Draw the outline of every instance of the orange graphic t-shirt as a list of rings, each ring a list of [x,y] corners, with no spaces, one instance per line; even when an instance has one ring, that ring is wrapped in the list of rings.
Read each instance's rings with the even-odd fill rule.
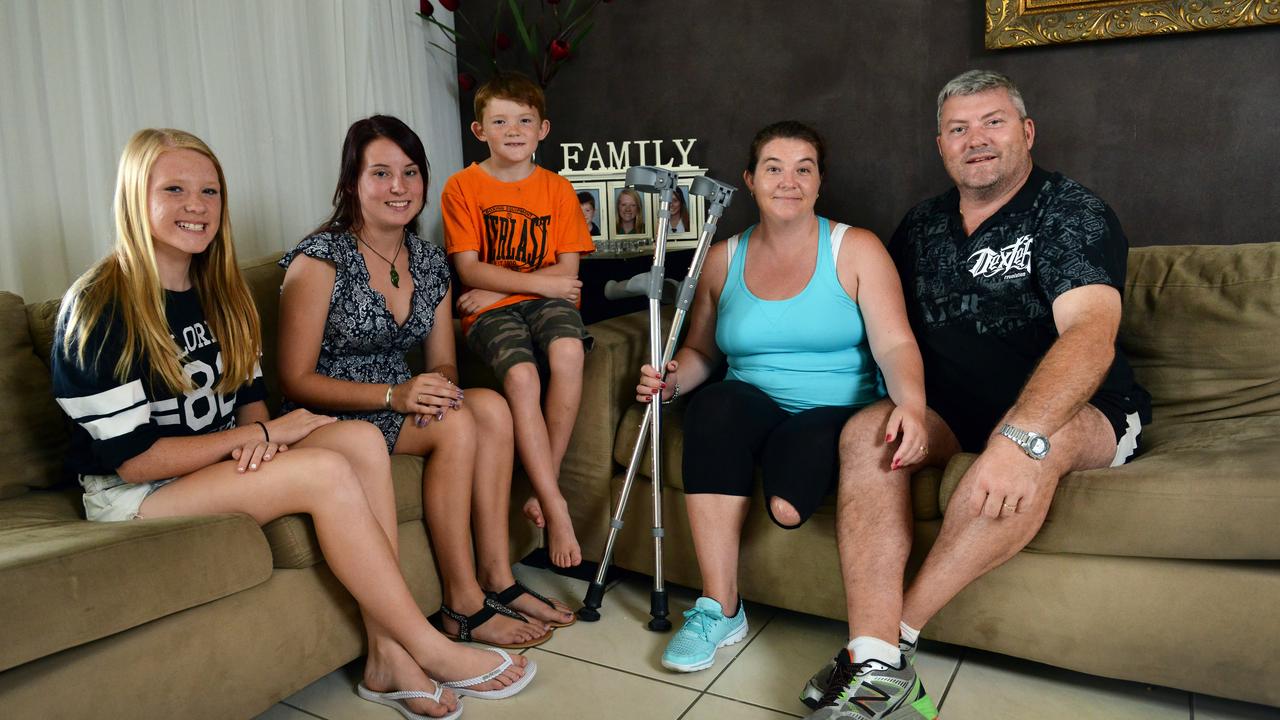
[[[475,163],[449,177],[442,192],[442,210],[447,254],[476,250],[480,261],[519,272],[530,272],[555,264],[559,253],[589,253],[595,248],[571,182],[558,175],[538,166],[529,177],[517,182],[501,182]],[[514,294],[461,319],[463,331],[467,332],[478,316],[489,310],[540,297],[532,294]]]

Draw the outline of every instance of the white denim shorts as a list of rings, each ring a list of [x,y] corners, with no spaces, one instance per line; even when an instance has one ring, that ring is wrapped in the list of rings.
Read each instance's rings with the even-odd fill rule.
[[[1117,443],[1116,452],[1110,467],[1117,467],[1126,463],[1134,454],[1138,446],[1142,430],[1141,422],[1137,412],[1126,414],[1126,430]]]
[[[172,478],[143,483],[129,483],[113,473],[112,475],[81,475],[79,479],[84,489],[83,502],[87,519],[91,521],[122,521],[143,518],[138,512],[145,499],[157,490],[178,478]]]

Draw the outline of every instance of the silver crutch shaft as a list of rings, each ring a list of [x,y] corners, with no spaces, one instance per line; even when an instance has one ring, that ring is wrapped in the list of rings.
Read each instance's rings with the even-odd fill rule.
[[[684,319],[691,305],[707,252],[715,233],[718,220],[731,202],[735,190],[732,186],[704,177],[698,177],[692,182],[690,193],[704,198],[708,205],[707,214],[690,266],[677,298],[672,324],[659,363],[654,366],[665,376],[665,367],[674,355]],[[645,445],[650,432],[654,407],[652,403],[647,406],[629,462],[616,509],[610,521],[610,530],[596,575],[585,596],[577,615],[586,622],[599,620],[599,609],[602,605],[608,569],[611,563],[618,534],[624,525],[623,518],[644,452]],[[657,572],[661,573],[660,494],[656,494],[655,551],[657,555]],[[661,602],[662,616],[665,620],[666,601],[665,588],[659,584],[660,576],[655,574],[655,592],[651,598],[652,611]],[[658,460],[659,454],[654,453],[654,467],[660,467]],[[656,285],[660,294],[662,278],[658,277]],[[651,336],[658,324],[651,320]],[[656,486],[660,481],[660,477],[654,481]]]

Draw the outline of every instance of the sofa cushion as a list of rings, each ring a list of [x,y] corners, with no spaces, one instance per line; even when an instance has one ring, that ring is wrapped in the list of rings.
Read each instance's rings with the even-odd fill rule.
[[[662,417],[663,425],[663,486],[682,491],[683,416],[686,400],[679,399],[667,406]],[[928,520],[940,517],[938,496],[942,475],[940,470],[929,468],[916,473],[912,477],[913,515],[918,520]],[[614,447],[614,460],[622,467],[619,472],[624,473],[632,455],[644,415],[645,406],[634,402],[624,415],[617,432]],[[637,474],[646,479],[651,477],[650,444],[646,443],[644,455]],[[831,493],[821,507],[830,511],[834,507],[835,493]]]
[[[0,439],[0,469],[0,499],[20,495],[29,488],[48,488],[67,479],[63,460],[68,440],[62,414],[53,400],[49,367],[38,357],[29,324],[27,310],[21,297],[0,290],[0,399]]]
[[[252,587],[269,579],[272,561],[264,535],[249,516],[235,514],[136,521],[91,523],[82,519],[79,492],[34,491],[0,503],[0,615],[8,623],[22,623],[23,633],[7,633],[0,645],[0,671]]]
[[[1280,414],[1280,364],[1275,361],[1273,340],[1280,327],[1280,243],[1220,246],[1175,246],[1136,248],[1130,251],[1120,343],[1143,386],[1151,393],[1156,424]]]
[[[1144,431],[1142,455],[1122,467],[1078,472],[1065,476],[1059,486],[1044,525],[1028,547],[1036,551],[1161,558],[1242,560],[1280,560],[1280,534],[1273,529],[1280,514],[1280,484],[1275,481],[1275,459],[1280,456],[1280,417],[1254,418],[1152,426]],[[945,471],[940,501],[945,506],[975,455],[955,457]]]
[[[277,519],[262,527],[269,544],[274,566],[278,568],[306,568],[322,562],[323,558],[311,518],[304,515],[289,515]],[[421,521],[423,517],[422,496],[422,476],[424,463],[422,458],[404,455],[393,455],[391,465],[398,523]]]

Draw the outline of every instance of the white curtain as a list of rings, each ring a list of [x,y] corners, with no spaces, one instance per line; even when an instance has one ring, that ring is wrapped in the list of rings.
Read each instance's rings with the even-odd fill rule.
[[[422,225],[426,237],[440,241],[438,198],[444,179],[462,166],[454,58],[428,46],[426,24],[415,15],[417,0],[2,0],[0,10],[0,289],[16,292],[30,302],[59,296],[75,277],[108,251],[113,240],[112,197],[117,159],[128,137],[142,127],[172,127],[191,131],[209,143],[224,166],[239,257],[251,258],[290,247],[327,216],[336,180],[342,139],[351,121],[376,113],[396,114],[418,132],[427,148],[432,174]]]

